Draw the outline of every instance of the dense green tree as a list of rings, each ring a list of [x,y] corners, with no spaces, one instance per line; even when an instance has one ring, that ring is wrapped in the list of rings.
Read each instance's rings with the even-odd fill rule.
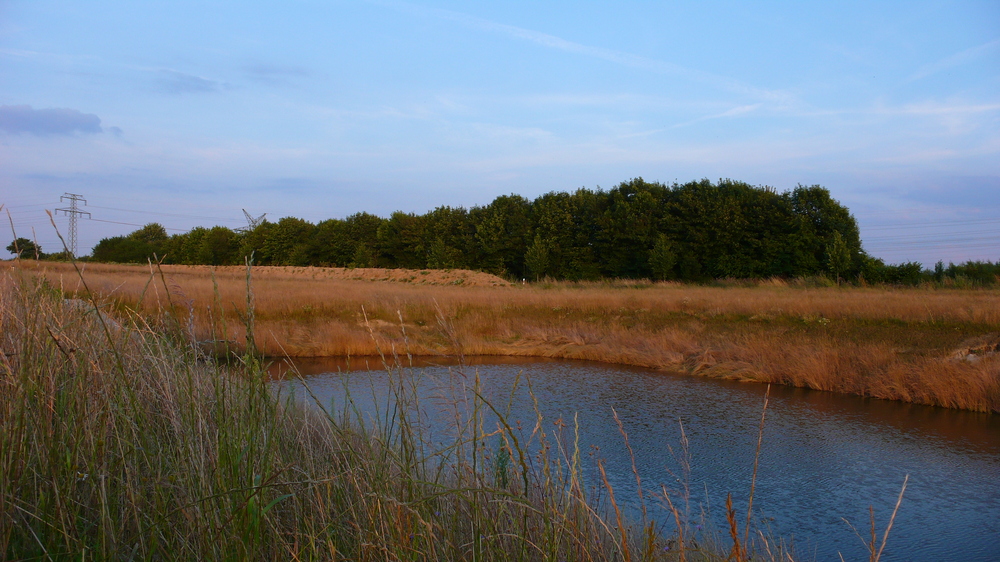
[[[534,202],[532,210],[535,227],[534,231],[548,247],[548,273],[557,278],[576,280],[581,279],[594,279],[600,277],[600,269],[594,251],[594,244],[598,227],[596,220],[598,214],[597,199],[600,194],[584,189],[580,189],[573,193],[553,192],[542,195]]]
[[[615,186],[605,195],[600,193],[597,199],[598,210],[597,223],[598,228],[593,245],[602,275],[610,277],[624,277],[629,278],[648,277],[651,273],[651,264],[648,252],[658,238],[657,225],[662,223],[663,205],[667,188],[659,184],[645,182],[641,177]]]
[[[165,255],[166,251],[172,247],[171,240],[163,226],[157,223],[150,223],[125,236],[102,239],[92,251],[92,260],[97,261],[124,263],[145,263],[149,260],[157,259]]]
[[[377,255],[375,250],[378,243],[378,231],[387,221],[383,218],[367,213],[357,213],[346,218],[344,222],[346,235],[353,249],[352,259],[356,259],[358,255],[358,249],[363,248],[371,257],[368,262],[370,267],[378,266],[376,259]]]
[[[205,232],[200,241],[196,253],[198,263],[212,265],[232,265],[242,263],[242,258],[239,254],[240,244],[238,235],[233,231],[225,227],[215,226]]]
[[[905,262],[900,264],[889,265],[885,267],[885,282],[894,284],[907,285],[917,285],[920,281],[923,268],[921,263],[917,262]]]
[[[287,265],[304,266],[310,264],[309,255],[310,246],[309,241],[315,230],[315,226],[305,220],[292,217],[283,217],[274,226],[269,228],[260,246],[256,261],[262,265]]]
[[[427,267],[433,269],[448,269],[457,268],[463,260],[461,252],[457,249],[446,244],[442,237],[437,237],[430,245],[427,258]]]
[[[716,236],[713,212],[715,192],[709,180],[673,186],[666,203],[666,214],[664,220],[666,232],[679,246],[679,267],[680,279],[694,281],[702,279],[702,260],[707,261],[711,256]]]
[[[158,223],[150,223],[127,235],[129,238],[155,246],[168,240],[169,237],[164,226]]]
[[[270,234],[275,229],[276,224],[265,219],[255,226],[254,228],[243,233],[240,243],[240,254],[244,260],[253,258],[254,263],[259,263],[258,258],[262,251],[265,242]]]
[[[499,275],[511,275],[517,278],[523,278],[526,274],[524,258],[527,251],[532,229],[531,215],[532,203],[519,195],[513,195],[499,196],[486,207],[474,208],[470,213],[470,220],[475,226],[475,239],[478,244],[479,263],[483,269]]]
[[[525,263],[527,271],[533,276],[535,280],[539,280],[544,276],[549,274],[550,268],[550,244],[546,241],[537,233],[532,243],[527,250],[525,257]]]
[[[367,267],[375,265],[375,255],[374,250],[377,244],[378,231],[385,219],[366,213],[358,213],[343,219],[330,219],[318,223],[310,244],[310,252],[314,264],[344,267],[356,262],[358,249],[363,247],[365,258],[362,263],[371,264],[358,267]]]
[[[872,257],[862,252],[860,262],[858,278],[859,282],[876,284],[917,285],[924,275],[922,264],[914,262],[886,265],[883,260]],[[932,272],[926,272],[928,280],[933,279]]]
[[[350,260],[353,250],[353,246],[348,239],[345,221],[338,219],[327,219],[318,223],[310,240],[310,252],[314,261],[314,265],[331,266],[345,266]]]
[[[883,260],[865,254],[861,257],[858,278],[861,283],[866,284],[879,284],[887,282],[886,273],[886,265]]]
[[[203,240],[209,229],[202,227],[196,227],[174,241],[171,245],[176,254],[170,261],[177,263],[192,265],[201,263],[202,256],[200,251]]]
[[[704,276],[746,278],[789,274],[789,261],[787,246],[784,242],[791,228],[792,214],[787,202],[771,188],[751,186],[742,182],[722,180],[717,184],[703,180],[673,186],[666,198],[667,213],[662,222],[661,231],[679,243],[678,249],[680,274],[683,279],[695,280]]]
[[[390,216],[389,220],[382,224],[378,230],[377,239],[379,254],[379,260],[385,259],[385,266],[417,269],[424,269],[427,265],[427,255],[430,243],[426,236],[427,218],[423,216],[411,213],[395,212]]]
[[[832,241],[833,232],[839,232],[847,247],[851,263],[850,271],[855,273],[861,264],[861,247],[859,231],[855,220],[847,209],[831,198],[828,190],[816,185],[808,187],[799,185],[791,192],[784,195],[791,205],[796,221],[795,228],[790,237],[794,250],[793,262],[797,265],[789,274],[796,275],[804,275],[817,274],[830,269],[826,249]]]
[[[965,282],[982,285],[991,285],[1000,283],[1000,259],[995,263],[988,261],[977,261],[969,261],[958,265],[950,263],[944,271],[944,277],[956,281]]]
[[[374,250],[369,243],[362,241],[356,244],[354,253],[347,267],[356,268],[367,268],[376,267],[376,258]]]
[[[79,258],[72,256],[70,252],[64,249],[63,251],[52,253],[42,253],[40,250],[38,254],[38,259],[53,261],[70,261],[74,259],[78,259],[82,261],[89,261],[89,257],[84,256]]]
[[[29,259],[41,258],[45,255],[42,252],[41,247],[37,245],[31,240],[21,237],[23,238],[17,238],[9,244],[6,248],[9,252],[17,257],[23,257]]]
[[[944,266],[943,261],[939,260],[935,265],[933,273],[933,277],[935,281],[940,283],[944,280],[945,274],[945,270]]]
[[[841,275],[851,266],[851,256],[847,245],[839,231],[834,231],[831,236],[827,244],[826,255],[827,268],[839,284],[841,279]]]
[[[424,243],[427,250],[427,267],[439,269],[448,268],[464,268],[470,266],[475,247],[474,240],[475,229],[470,220],[469,213],[466,209],[443,206],[435,209],[425,216],[425,239],[430,243]]]
[[[656,242],[649,253],[649,266],[654,279],[661,280],[668,280],[674,278],[674,271],[678,258],[675,245],[666,234],[661,233],[657,235]]]
[[[154,258],[155,250],[150,244],[141,240],[125,236],[119,236],[100,240],[93,250],[91,260],[99,262],[126,263],[145,263],[149,260]]]

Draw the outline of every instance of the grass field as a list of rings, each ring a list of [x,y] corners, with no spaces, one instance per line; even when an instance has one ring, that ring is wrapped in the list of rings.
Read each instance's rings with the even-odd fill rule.
[[[773,383],[970,410],[1000,412],[1000,289],[811,287],[803,282],[770,281],[712,286],[638,282],[511,284],[481,273],[258,267],[252,270],[256,330],[253,343],[266,354],[295,356],[432,355],[501,355],[572,358],[635,365],[708,376]],[[87,263],[83,277],[107,305],[155,317],[172,308],[176,316],[184,319],[189,337],[215,350],[246,346],[245,316],[248,309],[245,267],[165,266],[161,268]],[[45,277],[51,284],[79,294],[82,288],[70,264],[23,262],[19,267]]]
[[[184,324],[163,316],[151,324],[143,314],[97,314],[94,301],[65,299],[54,270],[49,285],[20,269],[0,270],[0,514],[0,558],[7,560],[383,560],[778,561],[794,560],[783,543],[759,532],[748,511],[746,521],[728,506],[728,539],[701,529],[685,507],[688,497],[682,489],[648,489],[640,498],[649,505],[650,521],[630,521],[623,517],[608,481],[583,484],[581,463],[588,462],[571,437],[545,419],[532,432],[514,430],[497,415],[486,428],[488,404],[478,398],[456,423],[453,443],[428,442],[407,416],[405,385],[393,390],[403,407],[375,422],[283,401],[273,393],[260,364],[248,355],[227,367],[205,359],[188,340]],[[879,559],[873,540],[871,560]]]

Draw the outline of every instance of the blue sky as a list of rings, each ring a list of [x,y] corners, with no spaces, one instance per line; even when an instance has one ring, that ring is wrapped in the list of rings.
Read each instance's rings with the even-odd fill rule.
[[[730,178],[787,190],[799,183],[824,185],[858,217],[866,250],[891,262],[1000,258],[1000,2],[723,3],[713,2],[327,2],[101,1],[0,0],[0,202],[8,205],[18,236],[35,236],[46,251],[59,249],[43,209],[55,209],[63,192],[83,194],[93,219],[79,222],[80,254],[100,240],[154,220],[178,232],[200,225],[245,225],[241,209],[273,219],[291,215],[314,221],[365,211],[386,215],[396,210],[423,212],[440,205],[484,205],[500,194],[517,193],[531,198],[546,192],[611,186],[635,176],[664,182]]]

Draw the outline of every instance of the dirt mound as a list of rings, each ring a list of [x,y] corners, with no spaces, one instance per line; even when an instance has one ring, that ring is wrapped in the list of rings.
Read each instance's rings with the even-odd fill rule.
[[[509,286],[513,284],[495,275],[476,271],[460,269],[437,270],[429,269],[421,270],[403,269],[358,268],[350,269],[346,268],[319,268],[334,278],[373,281],[390,281],[419,284],[438,285],[495,286]]]
[[[972,362],[974,362],[983,357],[992,356],[1000,352],[1000,334],[996,333],[992,333],[965,341],[960,348],[953,352],[952,358]]]
[[[358,268],[317,267],[274,266],[254,266],[253,271],[254,278],[269,279],[328,279],[409,283],[419,285],[437,285],[505,287],[513,284],[493,274],[463,269],[426,269],[420,270],[408,269]],[[166,265],[162,267],[167,273],[200,272],[208,272],[211,266],[196,266]],[[226,273],[234,275],[245,275],[245,268],[241,266],[223,266],[214,268],[217,274]]]

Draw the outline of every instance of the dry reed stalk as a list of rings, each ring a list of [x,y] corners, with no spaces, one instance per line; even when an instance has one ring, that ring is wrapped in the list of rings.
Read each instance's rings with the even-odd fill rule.
[[[616,409],[612,407],[612,413],[629,455],[633,474],[636,481],[637,493],[640,503],[642,515],[642,521],[644,527],[647,520],[647,512],[641,480],[638,471],[635,460],[635,455],[628,438],[628,435],[617,413]]]
[[[878,562],[886,546],[887,540],[902,501],[908,481],[908,473],[904,479],[902,487],[889,521],[883,535],[881,544],[877,552],[871,562]]]
[[[623,518],[621,510],[615,498],[613,488],[608,479],[604,465],[603,460],[599,460],[598,467],[604,488],[607,491],[610,503],[614,510],[616,518],[616,522],[620,535],[620,551],[625,562],[631,562],[631,552],[628,534]]]
[[[756,443],[751,483],[748,504],[743,545],[749,544],[749,537],[753,503],[760,455],[761,450],[770,390],[770,384],[766,389],[759,428],[757,444]]]
[[[740,536],[736,517],[736,513],[732,503],[732,498],[731,494],[727,494],[726,505],[726,514],[730,537],[733,542],[732,550],[726,560],[732,560],[735,562],[745,562],[745,553],[742,545],[740,541]]]
[[[869,506],[869,523],[870,537],[868,543],[863,539],[856,529],[848,520],[841,518],[846,523],[865,546],[869,553],[869,562],[878,562],[883,554],[887,541],[889,535],[900,507],[908,482],[909,476],[908,473],[905,477],[898,497],[885,530],[883,533],[881,543],[877,544],[877,530],[873,506]],[[842,554],[839,559],[843,560]]]
[[[451,476],[465,473],[469,465],[443,466],[435,477],[433,456],[414,460],[406,450],[393,449],[386,434],[362,435],[348,424],[275,402],[257,377],[232,377],[198,361],[183,337],[180,348],[162,338],[148,325],[119,322],[126,336],[117,341],[129,377],[120,377],[95,313],[54,300],[23,276],[7,271],[0,283],[0,343],[4,350],[19,350],[14,357],[5,357],[0,406],[0,505],[5,513],[15,513],[16,521],[0,520],[0,557],[71,556],[85,550],[100,558],[319,558],[332,554],[353,560],[471,558],[465,547],[476,535],[464,522],[478,520],[485,535],[475,555],[484,560],[500,560],[520,551],[523,559],[613,560],[621,539],[563,487],[526,481],[524,497],[482,486],[483,474],[463,480],[474,488],[455,487]],[[32,474],[46,474],[45,487],[32,486]],[[516,455],[524,453],[507,426]],[[530,479],[525,458],[519,456],[523,474]],[[417,468],[420,463],[430,464],[430,475]]]
[[[661,484],[661,488],[664,499],[667,503],[668,509],[673,517],[677,528],[677,533],[678,557],[679,562],[686,562],[686,553],[684,535],[685,526],[682,522],[682,519],[678,508],[673,504],[666,486]]]

